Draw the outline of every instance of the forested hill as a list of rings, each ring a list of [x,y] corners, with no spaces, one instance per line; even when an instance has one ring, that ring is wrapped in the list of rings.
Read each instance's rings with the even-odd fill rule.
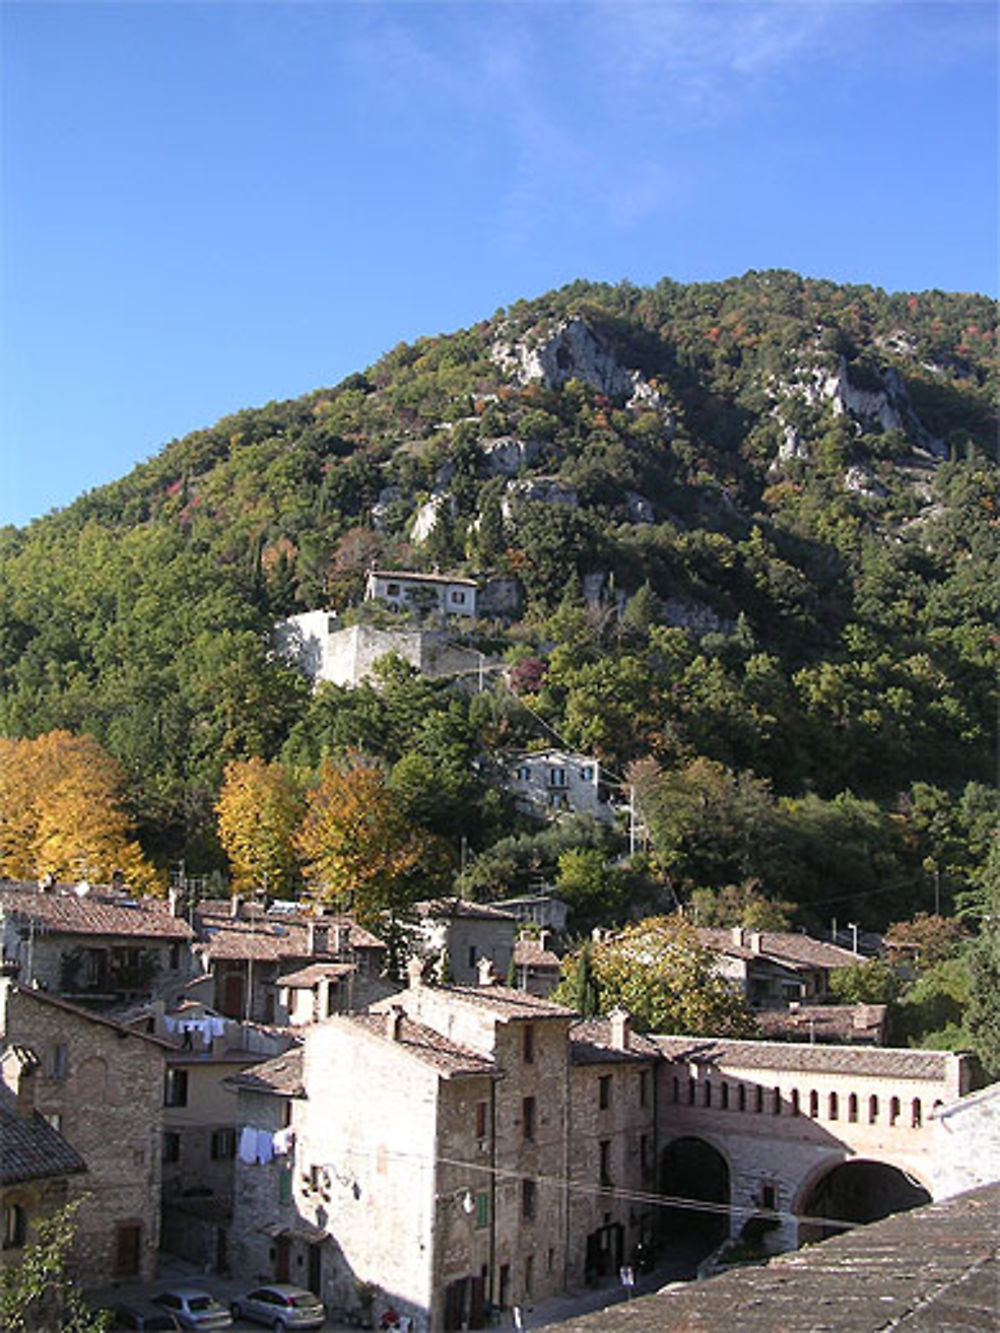
[[[162,865],[183,855],[195,869],[220,864],[212,810],[226,759],[254,755],[314,765],[324,752],[357,748],[391,765],[413,816],[452,839],[458,795],[472,852],[480,852],[514,827],[474,776],[473,758],[544,735],[541,718],[571,745],[598,754],[615,774],[638,762],[652,810],[665,781],[716,784],[715,852],[673,861],[683,883],[725,883],[756,875],[777,892],[822,901],[824,875],[850,873],[857,899],[895,882],[906,906],[927,905],[924,861],[953,868],[956,885],[995,803],[997,520],[996,307],[986,297],[930,292],[896,294],[767,271],[720,283],[601,286],[582,282],[500,312],[471,329],[400,346],[333,388],[236,414],[170,444],[126,477],[29,526],[0,532],[0,731],[24,737],[59,728],[93,735],[126,766],[143,844]],[[466,626],[480,648],[519,660],[512,681],[471,702],[399,674],[382,692],[308,691],[268,650],[271,623],[296,609],[356,604],[372,561],[395,568],[446,569],[515,580],[523,598],[512,623]],[[774,883],[744,801],[782,813],[786,853],[789,811],[813,819],[815,837]],[[850,823],[858,862],[825,869]]]

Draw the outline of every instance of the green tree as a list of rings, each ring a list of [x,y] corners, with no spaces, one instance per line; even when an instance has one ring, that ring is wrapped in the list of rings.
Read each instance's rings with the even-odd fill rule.
[[[713,955],[699,944],[694,928],[678,914],[667,917],[650,918],[626,928],[606,941],[592,944],[592,965],[602,1008],[606,1013],[619,1006],[629,1011],[638,1027],[652,1032],[709,1035],[751,1036],[757,1024],[742,998],[716,971]],[[571,961],[553,998],[572,1005],[576,998],[576,960]]]
[[[898,997],[901,987],[900,979],[889,963],[882,959],[872,958],[831,972],[830,989],[840,1004],[891,1004]]]
[[[67,1333],[105,1333],[111,1322],[110,1312],[93,1310],[85,1304],[71,1273],[70,1254],[75,1235],[74,1213],[82,1200],[75,1200],[37,1224],[34,1237],[27,1242],[18,1264],[0,1269],[0,1324],[7,1333],[48,1333],[55,1328]]]
[[[980,935],[970,952],[971,972],[971,987],[966,1023],[976,1049],[988,1073],[994,1077],[1000,1077],[1000,835],[995,835],[978,888],[970,897],[969,910],[977,915],[980,925]]]

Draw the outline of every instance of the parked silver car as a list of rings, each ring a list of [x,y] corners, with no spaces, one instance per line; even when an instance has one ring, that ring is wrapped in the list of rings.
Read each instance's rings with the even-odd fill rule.
[[[278,1283],[256,1287],[231,1302],[231,1312],[236,1319],[247,1318],[266,1325],[279,1333],[292,1330],[321,1328],[325,1321],[325,1308],[311,1291],[290,1284]]]
[[[190,1288],[175,1288],[160,1293],[152,1298],[156,1305],[171,1312],[183,1329],[200,1330],[212,1330],[231,1327],[232,1319],[229,1311],[209,1293],[203,1290]]]

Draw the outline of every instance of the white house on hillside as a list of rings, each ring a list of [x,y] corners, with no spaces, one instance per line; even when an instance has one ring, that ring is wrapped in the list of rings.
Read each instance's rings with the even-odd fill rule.
[[[445,575],[371,569],[368,574],[364,600],[379,600],[392,610],[434,612],[444,616],[476,616],[478,585],[474,580]]]
[[[444,631],[416,627],[385,629],[363,624],[342,627],[336,614],[315,609],[289,617],[275,626],[274,637],[278,653],[307,676],[313,684],[323,681],[354,687],[370,676],[375,663],[390,652],[397,655],[428,677],[459,676],[475,678],[484,658],[476,650],[453,643]]]
[[[564,812],[588,814],[605,823],[614,823],[615,811],[600,780],[600,765],[594,757],[557,749],[520,753],[508,759],[502,781],[505,788],[513,794],[517,808],[523,813],[540,818],[552,818]]]

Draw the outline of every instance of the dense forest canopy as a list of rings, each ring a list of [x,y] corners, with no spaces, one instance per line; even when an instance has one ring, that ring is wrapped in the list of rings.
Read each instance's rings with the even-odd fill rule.
[[[578,282],[455,334],[402,345],[333,388],[236,414],[170,444],[127,476],[24,528],[0,531],[0,732],[14,739],[60,730],[96,738],[127,775],[127,805],[146,855],[163,869],[183,857],[190,870],[225,868],[215,814],[226,763],[254,758],[315,774],[325,760],[359,752],[381,763],[400,808],[429,834],[462,848],[466,890],[486,895],[557,874],[569,849],[617,851],[599,829],[538,838],[490,786],[484,756],[554,738],[600,757],[610,775],[638,791],[655,860],[615,874],[621,912],[665,881],[679,898],[750,882],[816,921],[835,913],[877,926],[976,887],[995,825],[998,521],[996,308],[986,297],[935,292],[893,294],[771,271],[718,283],[611,286]],[[513,664],[481,694],[462,693],[389,662],[376,684],[315,691],[271,650],[273,622],[304,608],[356,609],[370,564],[515,580],[522,600],[515,616],[462,625],[470,643]]]

